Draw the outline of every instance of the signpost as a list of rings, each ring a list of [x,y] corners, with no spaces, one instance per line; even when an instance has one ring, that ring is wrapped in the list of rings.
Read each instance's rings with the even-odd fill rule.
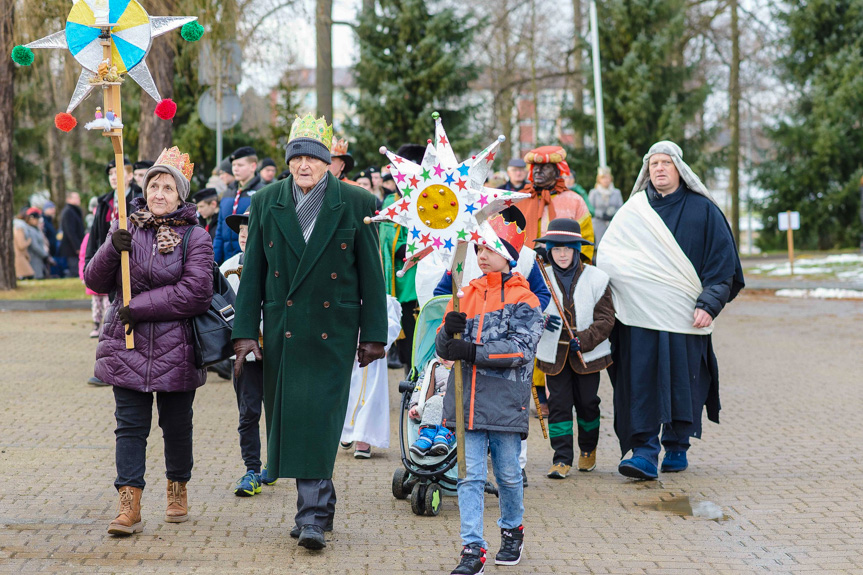
[[[207,127],[216,131],[216,165],[218,166],[223,157],[223,131],[229,129],[238,123],[242,115],[242,105],[236,92],[236,86],[240,83],[242,76],[242,50],[237,42],[217,42],[215,51],[209,41],[202,46],[199,64],[199,84],[213,86],[202,95],[197,106],[202,121]]]
[[[799,212],[786,211],[786,212],[778,214],[778,226],[780,231],[787,231],[788,254],[789,254],[790,271],[791,275],[794,275],[794,254],[793,231],[800,229],[800,216]]]

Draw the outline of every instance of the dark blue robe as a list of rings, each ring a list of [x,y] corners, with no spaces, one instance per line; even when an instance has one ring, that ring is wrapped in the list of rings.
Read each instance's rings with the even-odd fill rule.
[[[611,337],[613,365],[609,371],[614,389],[615,428],[623,455],[633,448],[633,438],[637,435],[657,431],[660,424],[671,424],[679,436],[702,437],[701,413],[706,405],[709,420],[718,423],[720,406],[718,383],[718,366],[710,335],[680,334],[628,326],[617,321]],[[742,270],[729,224],[720,210],[711,200],[688,189],[684,184],[672,194],[662,197],[649,184],[647,192],[650,205],[662,219],[692,264],[704,288],[695,305],[715,318],[727,303],[733,299],[744,285]]]

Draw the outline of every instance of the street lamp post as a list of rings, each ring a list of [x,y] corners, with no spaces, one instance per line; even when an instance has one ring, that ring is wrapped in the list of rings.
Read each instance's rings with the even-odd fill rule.
[[[590,7],[591,41],[595,97],[597,132],[597,144],[599,155],[599,163],[600,167],[607,167],[606,148],[604,126],[604,117],[600,59],[596,4],[595,0],[591,0]]]

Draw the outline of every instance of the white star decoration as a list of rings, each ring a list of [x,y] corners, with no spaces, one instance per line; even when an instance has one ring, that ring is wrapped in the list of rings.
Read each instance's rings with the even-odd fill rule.
[[[150,17],[137,0],[76,0],[67,18],[67,24],[65,29],[25,45],[29,49],[57,48],[68,49],[83,68],[71,100],[66,111],[70,114],[98,85],[90,82],[97,77],[98,66],[103,62],[103,51],[99,37],[104,27],[110,30],[112,61],[121,76],[127,74],[158,102],[161,98],[145,60],[154,38],[198,19],[195,17]]]
[[[472,243],[486,245],[507,259],[511,257],[487,221],[488,217],[529,196],[523,193],[484,187],[484,183],[499,146],[506,139],[502,135],[476,156],[458,163],[438,114],[433,113],[436,125],[434,144],[430,139],[420,166],[383,148],[379,151],[388,157],[391,163],[391,173],[403,197],[368,221],[390,221],[408,228],[405,264],[399,276],[435,250],[453,254],[460,243]]]

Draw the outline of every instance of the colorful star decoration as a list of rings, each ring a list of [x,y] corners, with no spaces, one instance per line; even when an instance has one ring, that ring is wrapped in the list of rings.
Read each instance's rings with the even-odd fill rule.
[[[480,243],[496,251],[506,258],[510,258],[486,219],[514,202],[527,198],[529,194],[483,187],[495,154],[505,138],[501,136],[476,156],[458,163],[438,113],[434,112],[436,146],[430,139],[420,166],[382,147],[380,151],[391,161],[391,172],[403,197],[373,218],[368,218],[368,222],[390,221],[406,227],[410,230],[412,245],[418,245],[418,250],[406,259],[400,275],[435,250],[451,255],[459,243]]]
[[[158,103],[156,114],[163,119],[172,118],[177,106],[171,100],[162,100],[146,62],[152,43],[152,39],[178,28],[183,28],[183,37],[189,41],[196,41],[204,31],[193,16],[167,16],[151,17],[137,0],[77,0],[72,6],[68,16],[65,29],[17,48],[32,54],[31,49],[67,49],[83,68],[73,95],[65,114],[70,114],[93,90],[109,84],[122,82],[122,77],[126,75],[137,83]],[[109,44],[112,67],[107,67],[103,51],[103,40]]]

